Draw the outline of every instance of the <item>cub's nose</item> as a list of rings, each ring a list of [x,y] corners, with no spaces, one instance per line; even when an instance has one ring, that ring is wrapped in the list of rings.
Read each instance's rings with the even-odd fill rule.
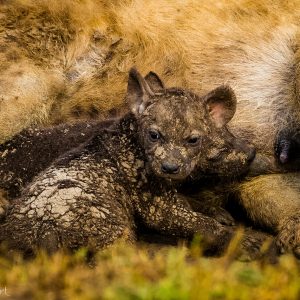
[[[165,163],[162,163],[161,169],[163,173],[170,174],[177,174],[179,171],[179,166],[177,164],[168,162],[163,162]]]

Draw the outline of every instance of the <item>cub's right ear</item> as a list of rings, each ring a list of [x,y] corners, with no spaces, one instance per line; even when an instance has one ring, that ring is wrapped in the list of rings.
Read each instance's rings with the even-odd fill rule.
[[[206,108],[213,123],[219,128],[224,126],[231,120],[235,113],[236,109],[237,102],[236,97],[231,87],[224,85],[220,86],[209,93],[204,97],[204,101]]]
[[[149,98],[154,95],[154,93],[146,81],[143,77],[135,68],[131,68],[129,72],[126,100],[131,110],[134,114],[141,114],[145,109],[149,103]]]
[[[163,93],[165,89],[165,85],[164,84],[157,74],[151,71],[145,76],[145,79],[148,84],[155,93]]]

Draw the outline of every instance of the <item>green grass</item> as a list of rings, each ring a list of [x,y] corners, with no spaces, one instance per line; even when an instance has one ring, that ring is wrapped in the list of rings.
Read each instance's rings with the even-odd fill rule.
[[[292,256],[286,255],[281,257],[277,265],[272,265],[258,261],[254,262],[241,262],[233,259],[232,249],[222,258],[205,258],[201,256],[200,247],[194,245],[190,249],[184,246],[172,247],[150,247],[140,246],[136,247],[123,244],[119,244],[96,254],[92,263],[87,258],[87,251],[82,249],[71,255],[60,252],[50,257],[44,253],[39,253],[36,258],[25,260],[18,255],[2,252],[0,259],[0,287],[2,292],[5,287],[9,297],[2,293],[0,299],[147,299],[235,299],[239,300],[248,299],[264,299],[277,300],[300,299],[299,263]]]

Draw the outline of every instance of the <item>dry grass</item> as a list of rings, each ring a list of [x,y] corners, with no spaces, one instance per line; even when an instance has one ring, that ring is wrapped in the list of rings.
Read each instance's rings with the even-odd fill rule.
[[[223,258],[205,258],[201,256],[200,246],[196,245],[189,248],[183,246],[173,247],[163,247],[159,249],[142,246],[137,247],[120,244],[98,253],[91,264],[88,259],[87,251],[83,249],[71,255],[60,252],[51,257],[41,252],[35,259],[25,260],[16,254],[12,255],[2,252],[0,260],[0,285],[2,293],[0,299],[7,299],[4,289],[10,295],[10,299],[167,299],[268,299],[299,299],[300,295],[299,270],[299,264],[293,257],[288,255],[281,257],[277,265],[272,265],[259,262],[241,262],[232,259],[232,249]]]

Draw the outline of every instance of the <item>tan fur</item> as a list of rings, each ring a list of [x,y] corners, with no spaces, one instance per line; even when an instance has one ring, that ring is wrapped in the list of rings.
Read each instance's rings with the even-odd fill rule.
[[[207,91],[226,81],[233,84],[243,105],[239,105],[241,114],[248,111],[247,104],[249,99],[257,102],[263,99],[273,97],[273,86],[281,86],[286,77],[288,59],[294,57],[288,44],[296,34],[298,14],[295,9],[296,3],[283,4],[265,0],[262,4],[254,4],[250,1],[219,1],[205,5],[196,0],[184,1],[151,1],[86,1],[82,2],[72,1],[28,1],[13,1],[1,5],[2,16],[1,23],[3,29],[0,42],[7,49],[3,55],[12,49],[22,58],[28,60],[27,65],[23,66],[17,61],[5,63],[17,65],[20,71],[29,72],[34,64],[38,66],[41,72],[48,70],[61,73],[60,84],[64,83],[63,76],[67,77],[68,92],[57,86],[56,95],[60,96],[52,109],[48,108],[43,118],[49,123],[81,117],[100,116],[106,111],[119,105],[125,93],[124,88],[129,68],[134,64],[145,73],[151,68],[158,73],[164,75],[167,85],[185,86],[198,92]],[[35,108],[40,94],[45,94],[42,86],[35,87],[37,97],[30,95],[25,101],[28,107],[32,101]],[[28,109],[29,120],[36,121],[37,116]],[[261,78],[270,83],[262,89]],[[254,123],[257,119],[245,123],[243,129]],[[267,79],[259,69],[269,72]],[[291,91],[286,87],[287,96],[291,95]],[[52,97],[47,95],[43,99],[48,103],[47,99]],[[51,78],[44,81],[51,84]],[[29,122],[22,122],[26,128]],[[11,75],[2,73],[7,78]],[[272,85],[271,96],[269,85]],[[19,131],[19,127],[11,132]],[[260,26],[253,26],[254,22]],[[268,102],[267,107],[273,103]]]
[[[0,103],[0,141],[7,139],[30,124],[40,122],[47,124],[73,120],[79,118],[104,118],[110,109],[121,108],[127,79],[127,72],[132,65],[136,65],[145,74],[151,69],[161,75],[168,86],[180,85],[199,93],[203,93],[221,84],[230,84],[235,90],[238,100],[237,112],[231,123],[231,130],[254,144],[259,152],[253,166],[253,174],[258,175],[279,172],[273,158],[273,145],[276,132],[287,125],[291,119],[300,120],[299,95],[299,27],[300,13],[298,0],[284,1],[264,0],[259,2],[246,0],[223,0],[206,2],[194,0],[155,1],[125,0],[46,1],[21,0],[17,1],[5,1],[0,4],[0,58],[1,75],[0,94],[3,99]],[[242,184],[241,189],[242,201],[255,221],[278,231],[282,230],[281,220],[290,217],[290,206],[296,212],[300,210],[295,192],[295,180],[289,181],[294,175],[283,175],[279,174],[256,178]],[[270,189],[282,180],[284,189],[278,188],[271,196]],[[280,203],[281,210],[269,210],[273,203]],[[285,203],[285,192],[292,196]]]

